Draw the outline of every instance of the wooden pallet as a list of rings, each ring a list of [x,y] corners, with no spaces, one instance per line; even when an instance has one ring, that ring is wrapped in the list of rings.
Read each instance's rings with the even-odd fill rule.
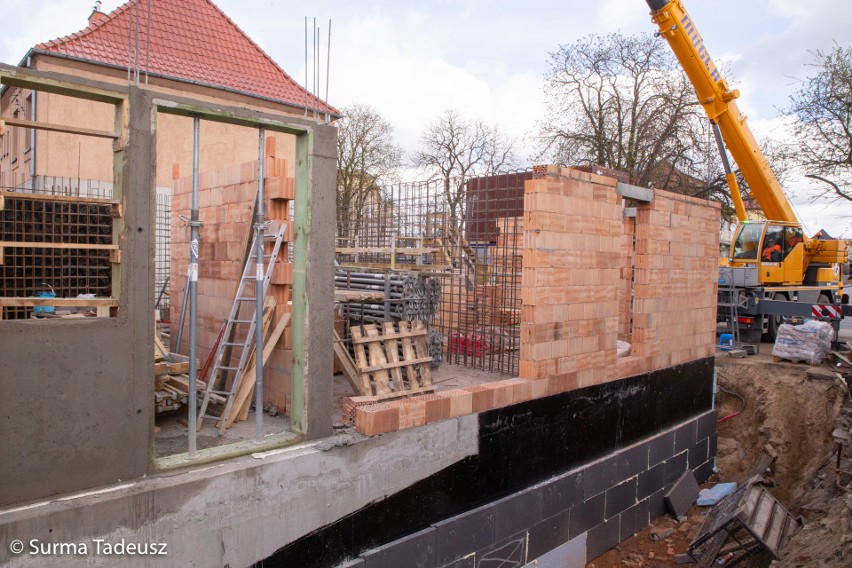
[[[428,331],[422,321],[399,321],[397,330],[392,322],[384,322],[381,328],[374,324],[351,327],[352,342],[355,354],[354,362],[358,376],[359,393],[368,396],[384,396],[392,393],[401,394],[411,391],[421,392],[432,385],[429,363],[433,360],[428,353],[426,344]]]

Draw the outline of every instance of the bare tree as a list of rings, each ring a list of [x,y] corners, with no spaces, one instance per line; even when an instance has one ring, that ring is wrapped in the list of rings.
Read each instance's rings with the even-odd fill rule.
[[[368,105],[356,104],[342,109],[344,117],[338,123],[338,163],[337,232],[339,237],[348,237],[357,234],[364,205],[372,197],[379,197],[379,183],[393,177],[401,163],[403,150],[393,141],[393,126]]]
[[[816,62],[811,65],[816,71],[814,75],[804,80],[801,88],[791,96],[791,106],[787,111],[796,118],[794,129],[797,151],[794,158],[805,174],[824,183],[823,195],[832,199],[852,201],[852,48],[835,45],[830,52],[815,51]]]
[[[630,36],[615,33],[604,36],[590,35],[551,53],[545,88],[548,112],[539,129],[541,144],[539,158],[571,165],[591,163],[626,172],[632,184],[657,188],[722,202],[724,216],[732,218],[734,211],[718,151],[707,117],[697,100],[695,91],[665,42],[648,34]],[[743,193],[748,196],[748,187],[738,175]]]
[[[503,169],[513,167],[515,160],[514,149],[516,141],[502,132],[497,125],[490,126],[480,120],[465,119],[456,110],[446,109],[436,120],[429,124],[420,139],[421,148],[415,155],[413,160],[414,164],[429,173],[433,179],[442,180],[445,196],[448,202],[450,217],[458,219],[466,194],[465,190],[467,181],[473,177],[496,174]]]

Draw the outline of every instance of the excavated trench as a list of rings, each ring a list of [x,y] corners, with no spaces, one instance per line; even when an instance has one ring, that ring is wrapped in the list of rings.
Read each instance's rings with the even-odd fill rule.
[[[726,481],[743,482],[766,444],[778,455],[771,476],[776,485],[772,490],[773,495],[795,513],[807,488],[807,483],[826,462],[833,445],[831,434],[844,399],[844,392],[834,381],[808,378],[808,365],[773,361],[767,354],[742,359],[717,358],[718,385],[733,395],[720,390],[716,397],[720,419],[739,413],[718,425],[718,442],[717,465]],[[741,411],[742,402],[736,395],[745,399],[745,409]]]
[[[746,480],[755,462],[766,446],[778,456],[767,476],[773,485],[769,491],[795,515],[804,517],[805,525],[787,546],[777,566],[785,568],[812,567],[844,568],[852,564],[852,492],[837,487],[834,482],[832,432],[844,403],[849,407],[847,391],[839,380],[808,377],[808,365],[774,361],[767,346],[763,346],[766,353],[742,359],[719,356],[716,361],[719,390],[715,399],[719,419],[717,460],[718,474],[712,477],[709,483]],[[660,567],[677,566],[675,555],[687,551],[708,509],[694,506],[683,523],[666,516],[657,519],[652,525],[592,562],[590,567]],[[659,540],[655,535],[667,535]]]

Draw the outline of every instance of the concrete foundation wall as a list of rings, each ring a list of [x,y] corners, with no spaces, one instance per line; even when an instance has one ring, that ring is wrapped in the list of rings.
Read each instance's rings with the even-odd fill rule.
[[[36,566],[144,566],[205,567],[218,566],[245,567],[270,555],[281,546],[399,491],[477,452],[478,429],[475,415],[426,427],[373,438],[347,435],[168,475],[155,476],[93,495],[0,512],[0,565],[11,567]],[[96,538],[107,542],[168,543],[166,557],[123,556],[119,558],[93,553]],[[43,543],[85,543],[89,549],[86,555],[31,555],[28,551],[31,539]],[[25,554],[11,555],[8,543],[17,538],[26,543]]]
[[[130,126],[133,130],[132,144],[116,155],[122,175],[124,226],[120,239],[122,257],[120,303],[117,318],[67,321],[49,320],[0,322],[0,437],[0,505],[23,502],[69,491],[114,483],[120,480],[142,476],[147,472],[151,445],[153,385],[151,374],[152,348],[153,232],[154,168],[150,159],[153,149],[149,95],[134,87],[130,91]]]

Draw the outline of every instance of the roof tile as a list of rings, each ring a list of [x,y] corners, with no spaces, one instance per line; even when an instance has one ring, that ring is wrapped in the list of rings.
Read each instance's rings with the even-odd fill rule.
[[[210,0],[150,0],[150,43],[148,39],[148,2],[130,0],[97,22],[78,32],[36,45],[35,51],[57,54],[94,63],[123,67],[133,64],[136,57],[132,49],[138,32],[138,59],[141,72],[147,68],[151,74],[223,88],[300,107],[306,106],[337,114],[335,109],[312,95],[299,85]],[[138,30],[135,24],[138,15]]]

